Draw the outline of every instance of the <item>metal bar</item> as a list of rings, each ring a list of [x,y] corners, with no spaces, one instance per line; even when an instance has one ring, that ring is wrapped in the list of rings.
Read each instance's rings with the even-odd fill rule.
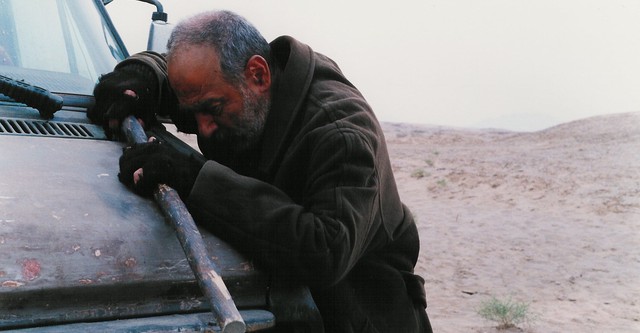
[[[143,143],[147,142],[147,136],[144,130],[140,124],[134,116],[128,116],[123,122],[121,126],[123,134],[124,134],[127,140],[130,144],[139,143]]]
[[[176,191],[167,185],[161,184],[154,192],[154,197],[167,219],[173,226],[202,292],[210,302],[213,315],[223,333],[245,333],[246,326],[227,288],[213,263],[208,256],[202,237],[192,217]],[[122,124],[122,130],[130,143],[142,143],[147,142],[147,136],[135,117],[129,115]]]

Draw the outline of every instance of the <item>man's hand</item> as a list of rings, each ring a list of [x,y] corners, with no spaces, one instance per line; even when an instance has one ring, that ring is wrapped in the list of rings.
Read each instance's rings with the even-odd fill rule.
[[[87,116],[95,123],[101,124],[110,139],[120,139],[120,126],[124,118],[132,114],[136,116],[145,128],[157,123],[155,116],[158,102],[158,89],[157,80],[153,71],[148,67],[142,64],[129,64],[100,77],[99,81],[94,88],[95,104],[88,112]]]
[[[199,172],[203,165],[202,163],[192,156],[180,153],[173,148],[157,141],[148,143],[140,144],[125,148],[119,162],[120,166],[120,172],[118,176],[120,181],[131,188],[140,195],[148,196],[152,195],[158,184],[165,184],[171,187],[177,191],[181,198],[185,199],[189,194],[194,184]]]

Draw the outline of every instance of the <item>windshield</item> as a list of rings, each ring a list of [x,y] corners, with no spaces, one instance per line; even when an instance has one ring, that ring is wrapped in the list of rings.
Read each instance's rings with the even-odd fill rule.
[[[111,71],[118,61],[123,59],[125,53],[118,45],[108,26],[107,22],[101,15],[95,2],[84,0],[0,0],[0,74],[36,85],[56,93],[84,94],[91,95],[94,85],[100,75]]]

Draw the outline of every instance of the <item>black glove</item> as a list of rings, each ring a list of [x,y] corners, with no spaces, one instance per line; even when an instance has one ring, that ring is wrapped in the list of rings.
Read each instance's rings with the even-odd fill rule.
[[[133,146],[125,148],[119,161],[120,169],[118,176],[120,181],[131,188],[137,193],[144,196],[148,196],[152,195],[158,184],[165,184],[176,190],[182,199],[185,199],[191,191],[199,172],[203,165],[202,161],[191,155],[187,155],[179,152],[170,146],[166,144],[155,141],[149,143],[137,144]],[[134,172],[142,167],[142,176],[135,184],[134,179]]]
[[[158,86],[155,74],[148,66],[137,63],[133,63],[118,68],[112,72],[101,76],[94,89],[95,105],[89,109],[87,115],[92,122],[102,125],[108,138],[116,140],[120,138],[120,125],[125,117],[132,114],[143,121],[145,127],[147,128],[158,123],[155,115],[158,104]]]

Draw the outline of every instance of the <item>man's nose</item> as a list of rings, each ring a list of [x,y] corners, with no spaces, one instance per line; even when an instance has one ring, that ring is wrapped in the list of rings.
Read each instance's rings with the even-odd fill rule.
[[[195,116],[198,126],[198,131],[200,135],[207,138],[211,136],[219,127],[212,115],[200,113],[196,113]]]

